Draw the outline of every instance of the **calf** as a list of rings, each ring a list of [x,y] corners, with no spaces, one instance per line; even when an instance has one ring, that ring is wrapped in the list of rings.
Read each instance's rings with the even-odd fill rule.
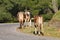
[[[43,17],[41,16],[34,16],[34,23],[35,29],[35,33],[36,35],[38,31],[39,36],[40,34],[44,35],[43,32]]]
[[[25,11],[25,22],[28,22],[28,25],[31,26],[30,14],[30,12],[29,11]],[[26,26],[27,26],[27,25],[26,24]]]
[[[17,17],[20,24],[20,27],[18,28],[22,28],[24,21],[24,12],[18,12]]]

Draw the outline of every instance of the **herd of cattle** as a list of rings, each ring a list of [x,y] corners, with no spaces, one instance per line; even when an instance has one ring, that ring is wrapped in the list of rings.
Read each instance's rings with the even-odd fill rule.
[[[35,20],[32,22],[34,22],[35,32],[33,33],[37,34],[37,32],[40,36],[40,34],[44,35],[43,28],[43,17],[40,15],[36,15],[32,18],[31,19],[30,12],[28,11],[24,11],[26,12],[18,12],[17,15],[18,20],[20,24],[20,28],[19,26],[20,30],[23,26],[25,22],[29,22],[29,26],[31,26],[31,20]]]

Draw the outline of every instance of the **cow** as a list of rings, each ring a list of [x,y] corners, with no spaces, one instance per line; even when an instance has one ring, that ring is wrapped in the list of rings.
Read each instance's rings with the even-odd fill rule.
[[[20,24],[20,27],[18,28],[22,28],[24,24],[24,23],[28,22],[28,25],[31,26],[30,14],[30,12],[28,11],[24,11],[26,12],[18,12],[17,15],[18,20]],[[26,24],[26,26],[27,26],[27,25]]]
[[[26,10],[25,13],[25,22],[28,22],[28,25],[31,26],[30,14],[30,12]],[[27,25],[26,24],[26,26],[27,26]]]
[[[39,33],[37,34],[41,35],[40,34],[44,35],[43,28],[43,17],[38,15],[37,15],[35,16],[34,17],[34,22],[35,30],[35,34]]]
[[[19,26],[20,30],[23,26],[24,22],[24,12],[18,12],[17,15],[18,20],[20,24],[20,28]]]

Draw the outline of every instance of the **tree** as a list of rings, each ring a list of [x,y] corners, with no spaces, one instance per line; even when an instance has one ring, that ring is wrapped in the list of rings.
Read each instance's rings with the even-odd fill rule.
[[[6,14],[12,16],[8,18],[13,18],[13,21],[15,17],[16,19],[16,15],[18,11],[25,11],[25,9],[29,9],[33,15],[35,15],[39,13],[40,11],[41,14],[45,13],[43,14],[48,13],[49,13],[49,11],[55,10],[54,11],[54,12],[58,11],[58,6],[57,2],[53,0],[48,0],[50,1],[46,0],[0,0],[0,13],[2,16],[5,12],[5,16]],[[1,17],[0,18],[2,18],[2,20],[4,20],[3,17]],[[58,0],[58,2],[59,2],[59,1]],[[56,2],[56,3],[55,4],[55,2]],[[53,5],[53,3],[54,3],[54,4]],[[59,5],[60,5],[60,4],[59,3]],[[51,10],[51,9],[52,9],[53,10]],[[7,15],[7,17],[8,17],[8,16]]]
[[[54,12],[57,12],[58,10],[58,1],[56,0],[52,0],[52,4]]]

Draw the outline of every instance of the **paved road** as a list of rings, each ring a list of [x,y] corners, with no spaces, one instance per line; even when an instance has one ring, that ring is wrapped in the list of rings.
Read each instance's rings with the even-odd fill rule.
[[[6,23],[8,24],[4,23],[0,23],[0,40],[60,40],[60,38],[47,37],[43,36],[36,36],[28,34],[20,33],[22,32],[17,32],[16,29],[19,25],[19,23]]]

